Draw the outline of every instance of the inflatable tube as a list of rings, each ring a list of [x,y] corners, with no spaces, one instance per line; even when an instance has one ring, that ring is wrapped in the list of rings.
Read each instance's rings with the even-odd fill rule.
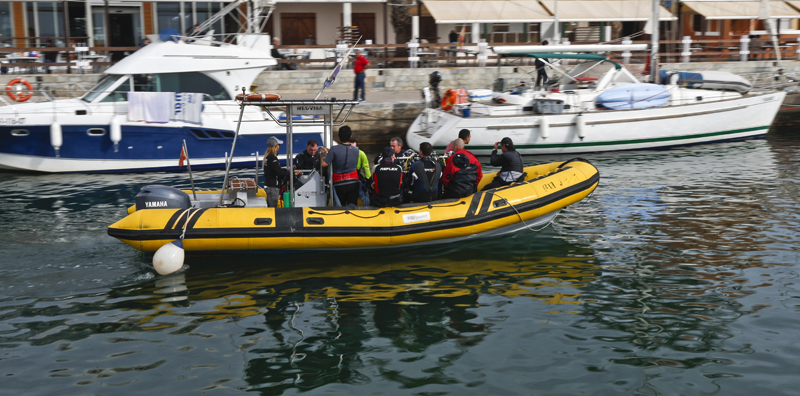
[[[665,87],[660,85],[647,83],[637,83],[618,86],[609,89],[603,92],[596,98],[595,102],[597,107],[615,110],[632,109],[642,109],[662,106],[668,103],[670,98],[670,94]]]
[[[599,171],[587,161],[576,159],[568,163],[558,162],[527,167],[525,180],[508,186],[478,192],[463,198],[438,200],[430,203],[405,204],[395,207],[300,207],[284,208],[262,207],[212,207],[195,209],[187,225],[183,208],[145,208],[134,211],[108,228],[108,234],[141,251],[154,252],[164,245],[180,238],[185,226],[184,249],[189,252],[226,251],[252,251],[373,248],[459,241],[471,238],[501,235],[521,230],[531,225],[552,220],[562,208],[582,200],[595,190],[599,182]],[[490,184],[494,174],[484,174],[480,187]]]
[[[33,88],[31,84],[26,80],[20,78],[16,78],[9,81],[6,87],[6,91],[9,98],[15,101],[20,102],[25,102],[33,96]],[[19,94],[14,91],[22,91],[15,88],[19,84],[24,85],[28,93],[24,94],[20,92]]]
[[[281,100],[281,94],[261,94],[253,93],[251,94],[247,94],[245,95],[241,94],[237,94],[235,98],[238,101],[277,101]]]

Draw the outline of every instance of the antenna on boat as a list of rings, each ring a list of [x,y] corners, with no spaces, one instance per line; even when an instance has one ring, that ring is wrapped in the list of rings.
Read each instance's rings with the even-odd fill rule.
[[[658,61],[659,39],[659,20],[660,0],[653,0],[652,19],[651,30],[652,28],[651,37],[651,45],[650,64],[651,82],[655,84],[659,84]]]
[[[187,168],[189,173],[191,186],[194,199],[194,200],[198,200],[197,199],[194,182],[193,181],[193,174],[191,168],[188,151],[187,145],[185,139],[183,141],[183,153],[187,162]]]
[[[240,115],[238,120],[234,137],[230,154],[230,156],[226,156],[226,169],[223,184],[220,193],[220,197],[219,201],[218,206],[222,206],[223,199],[225,191],[228,181],[231,164],[233,160],[234,156],[234,152],[236,145],[242,121],[243,114],[245,106],[243,100],[240,104]],[[242,96],[246,95],[246,88],[242,87]]]
[[[318,93],[314,100],[317,100],[322,93],[324,89],[332,85],[341,69],[343,68],[345,64],[349,59],[349,55],[360,41],[363,36],[360,36],[358,39],[343,57],[339,64],[338,63],[331,73],[326,79],[323,84],[323,86]]]

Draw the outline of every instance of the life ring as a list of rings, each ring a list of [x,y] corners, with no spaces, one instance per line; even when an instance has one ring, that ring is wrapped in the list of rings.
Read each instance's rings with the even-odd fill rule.
[[[445,111],[449,111],[457,101],[457,94],[456,90],[448,89],[442,98],[441,103],[441,108]]]
[[[8,82],[6,89],[8,96],[13,100],[19,102],[23,102],[29,100],[33,95],[33,88],[31,84],[26,80],[20,78],[16,78]],[[18,84],[23,84],[27,89],[28,93],[26,94],[18,93],[20,94],[15,93],[14,87]]]
[[[241,94],[237,94],[235,99],[238,101],[278,101],[282,98],[280,94],[260,94],[254,93],[245,95]]]

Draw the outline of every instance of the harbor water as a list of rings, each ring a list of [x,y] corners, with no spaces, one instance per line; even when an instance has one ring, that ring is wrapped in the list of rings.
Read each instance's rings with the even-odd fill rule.
[[[67,394],[231,394],[247,392],[264,395],[329,394],[390,395],[796,395],[800,386],[800,209],[800,134],[790,128],[771,131],[766,138],[668,149],[582,155],[601,171],[600,185],[591,197],[564,210],[550,226],[500,238],[411,249],[257,255],[191,256],[182,272],[168,276],[156,275],[147,256],[106,235],[107,226],[123,217],[141,186],[157,183],[189,188],[187,173],[103,175],[41,175],[0,173],[0,376],[4,393],[34,395]],[[195,173],[195,181],[203,188],[220,188],[222,171]],[[528,163],[558,161],[567,157],[525,157]],[[250,178],[254,171],[236,170],[233,174]]]

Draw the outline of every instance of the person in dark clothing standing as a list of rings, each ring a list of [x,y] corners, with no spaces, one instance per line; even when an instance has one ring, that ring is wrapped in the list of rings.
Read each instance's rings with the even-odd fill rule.
[[[319,147],[318,143],[314,138],[307,141],[307,148],[303,151],[295,156],[295,168],[304,171],[316,170],[321,173],[321,160],[327,153],[327,149]]]
[[[490,164],[493,166],[500,166],[501,170],[497,174],[490,184],[489,184],[482,189],[486,190],[503,186],[508,185],[515,181],[523,175],[523,162],[520,154],[515,150],[513,142],[510,138],[504,137],[501,141],[494,144],[494,148],[491,154]],[[502,151],[501,155],[496,154],[499,145]]]
[[[334,189],[339,201],[342,206],[346,206],[350,205],[357,206],[358,203],[360,183],[357,171],[357,165],[359,157],[359,149],[351,143],[352,132],[350,126],[342,126],[338,133],[341,144],[335,146],[330,149],[321,163],[322,167],[333,166],[333,177]]]
[[[459,33],[452,29],[448,36],[450,44],[451,43],[458,43],[459,35]]]
[[[289,171],[281,167],[277,156],[280,145],[284,142],[274,137],[270,137],[267,142],[268,148],[264,158],[262,166],[265,179],[265,188],[267,195],[267,201],[268,207],[277,207],[280,195],[280,189],[285,179],[289,177]],[[303,171],[296,171],[295,174],[301,174]]]
[[[405,195],[405,202],[429,202],[438,199],[439,184],[441,179],[442,170],[442,166],[430,157],[433,150],[432,145],[428,142],[424,142],[420,144],[419,150],[420,160],[411,165],[408,179],[409,188]]]
[[[390,146],[383,149],[382,161],[375,169],[373,175],[373,182],[372,189],[370,193],[370,201],[373,206],[384,207],[396,206],[403,203],[403,168],[394,163],[394,151]]]
[[[44,56],[44,63],[56,63],[58,56],[58,51],[42,51]],[[47,39],[44,48],[55,48],[55,46],[51,39]],[[51,74],[51,69],[49,66],[45,66],[45,71],[47,74]]]
[[[539,87],[544,85],[548,80],[547,73],[545,69],[547,67],[545,62],[549,63],[549,58],[536,58],[534,64],[536,68],[537,72],[536,88],[538,89]],[[546,46],[550,43],[546,40],[542,41],[542,45]]]

